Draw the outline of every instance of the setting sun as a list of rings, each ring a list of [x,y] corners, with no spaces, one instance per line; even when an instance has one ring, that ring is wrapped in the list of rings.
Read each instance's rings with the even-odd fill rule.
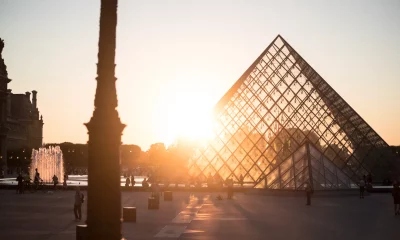
[[[162,139],[167,146],[173,143],[178,137],[191,140],[206,140],[213,136],[212,127],[212,109],[215,104],[214,100],[207,97],[207,91],[198,86],[190,85],[180,85],[181,88],[166,92],[163,98],[165,101],[161,103],[159,111],[161,116],[157,125],[162,126],[161,133]]]

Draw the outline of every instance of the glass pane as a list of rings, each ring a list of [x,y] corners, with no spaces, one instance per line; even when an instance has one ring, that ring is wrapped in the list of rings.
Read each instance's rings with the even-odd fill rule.
[[[276,181],[279,176],[279,168],[276,168],[276,169],[269,174],[268,174],[266,178],[267,182],[267,185],[270,185]]]

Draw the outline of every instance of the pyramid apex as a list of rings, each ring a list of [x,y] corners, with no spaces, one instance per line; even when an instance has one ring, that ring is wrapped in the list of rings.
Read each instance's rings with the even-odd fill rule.
[[[282,36],[281,34],[278,34],[276,38],[275,37],[275,41],[278,39],[282,40],[283,42],[287,42],[286,41]]]

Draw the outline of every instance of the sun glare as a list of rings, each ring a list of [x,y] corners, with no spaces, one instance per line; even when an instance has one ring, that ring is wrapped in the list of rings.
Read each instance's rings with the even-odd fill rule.
[[[212,109],[215,103],[207,97],[207,92],[200,89],[194,89],[191,87],[186,86],[167,95],[161,107],[162,117],[159,123],[163,125],[162,133],[162,137],[166,145],[169,145],[179,138],[187,139],[193,141],[205,141],[209,139],[213,136],[212,125]]]

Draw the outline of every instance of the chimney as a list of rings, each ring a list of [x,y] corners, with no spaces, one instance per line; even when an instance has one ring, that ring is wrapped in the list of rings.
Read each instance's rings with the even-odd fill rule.
[[[34,111],[37,107],[37,92],[38,91],[34,90],[32,92],[33,97],[32,98],[32,104]]]
[[[31,93],[30,92],[26,92],[26,94],[25,92],[26,98],[27,96],[30,101],[30,97]]]

